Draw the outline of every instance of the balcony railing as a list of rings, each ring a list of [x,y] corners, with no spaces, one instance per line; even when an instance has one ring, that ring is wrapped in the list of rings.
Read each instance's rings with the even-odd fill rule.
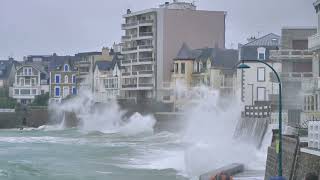
[[[138,83],[139,87],[153,87],[153,84],[151,83],[139,83],[139,85]]]
[[[149,36],[153,36],[153,32],[140,32],[139,35],[140,37]]]
[[[319,50],[320,48],[320,33],[319,35],[318,33],[308,38],[308,46],[309,50],[315,51],[313,50]]]
[[[138,25],[138,22],[130,22],[132,23],[128,23],[122,24],[122,28],[126,28],[131,26],[135,26]]]
[[[133,47],[126,47],[122,48],[122,51],[132,51],[137,50],[137,46]]]
[[[153,74],[153,71],[149,70],[150,71],[139,71],[139,74]]]
[[[126,84],[122,85],[122,88],[136,88],[137,86],[137,84]]]
[[[283,72],[280,74],[280,78],[284,80],[287,79],[296,79],[311,78],[313,77],[313,73],[311,72],[300,72],[302,73],[296,72]]]
[[[131,75],[130,72],[124,72],[123,71],[122,76],[130,76]]]
[[[151,57],[142,57],[144,58],[139,58],[139,62],[152,62],[153,60],[153,58]]]
[[[126,23],[121,25],[122,27],[123,28],[127,28],[133,26],[135,26],[139,24],[151,24],[155,21],[153,20],[138,20],[140,21],[129,22],[131,23]]]
[[[137,36],[137,34],[132,34],[134,35],[128,35],[122,36],[122,41],[131,40],[132,38],[136,38]]]
[[[283,49],[285,50],[271,50],[270,53],[270,59],[278,60],[289,59],[312,59],[313,55],[313,53],[311,51],[307,50],[289,50]]]
[[[152,49],[154,47],[151,45],[141,45],[137,47],[140,49]]]

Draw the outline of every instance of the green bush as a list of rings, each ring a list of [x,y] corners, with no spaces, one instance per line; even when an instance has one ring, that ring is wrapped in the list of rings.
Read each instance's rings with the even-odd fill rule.
[[[36,96],[32,104],[29,105],[33,106],[46,106],[48,105],[49,97],[49,93],[45,93],[47,94],[43,94]]]
[[[7,109],[11,109],[15,108],[16,104],[17,104],[15,100],[11,98],[5,97],[0,97],[0,108]]]

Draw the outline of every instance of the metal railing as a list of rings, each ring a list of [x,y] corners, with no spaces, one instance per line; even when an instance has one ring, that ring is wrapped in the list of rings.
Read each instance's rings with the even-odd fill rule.
[[[284,49],[282,50],[271,50],[270,53],[270,59],[278,60],[287,59],[312,59],[313,55],[313,53],[311,51],[307,50],[296,50],[288,49]]]
[[[137,84],[126,84],[122,85],[122,88],[136,88],[137,86]]]
[[[142,57],[144,58],[139,58],[139,62],[152,62],[153,60],[153,58],[151,57]]]
[[[153,84],[151,83],[139,83],[138,86],[141,87],[153,87]]]
[[[141,32],[140,31],[139,36],[143,37],[146,36],[153,36],[153,32]]]

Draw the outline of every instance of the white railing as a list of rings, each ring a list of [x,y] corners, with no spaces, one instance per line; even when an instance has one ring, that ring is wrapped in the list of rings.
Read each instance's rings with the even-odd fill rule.
[[[270,53],[270,59],[278,60],[289,59],[302,59],[300,60],[307,59],[312,59],[313,55],[313,53],[311,51],[307,50],[296,50],[288,49],[285,49],[281,50],[271,50]]]
[[[316,50],[320,49],[320,33],[319,35],[318,33],[308,38],[308,48],[311,50]]]
[[[0,113],[1,112],[14,113],[15,111],[15,109],[0,109]]]
[[[309,121],[308,124],[308,147],[313,148],[320,149],[320,121]]]

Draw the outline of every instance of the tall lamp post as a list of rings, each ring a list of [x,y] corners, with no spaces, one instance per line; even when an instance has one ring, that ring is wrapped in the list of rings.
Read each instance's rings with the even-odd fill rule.
[[[273,72],[276,75],[279,86],[279,105],[278,109],[279,113],[279,131],[277,149],[276,148],[278,155],[278,177],[276,177],[271,179],[277,180],[281,180],[285,179],[282,176],[282,94],[281,92],[282,90],[280,78],[278,74],[274,68],[266,62],[258,60],[242,60],[242,63],[236,68],[241,69],[247,69],[251,67],[244,63],[245,61],[250,62],[258,62],[264,64],[270,68]]]

